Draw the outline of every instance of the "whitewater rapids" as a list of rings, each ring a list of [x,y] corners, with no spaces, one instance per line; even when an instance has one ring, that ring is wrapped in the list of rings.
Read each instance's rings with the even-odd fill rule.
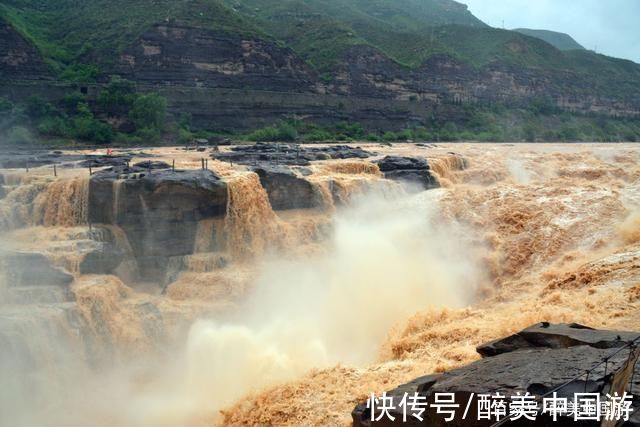
[[[421,375],[449,370],[479,358],[474,347],[541,321],[582,323],[594,327],[640,330],[640,150],[634,144],[449,144],[430,149],[402,143],[392,147],[362,146],[380,154],[426,157],[442,188],[415,194],[383,179],[378,168],[366,162],[334,161],[313,165],[310,179],[325,197],[324,209],[274,213],[255,173],[215,161],[212,166],[229,184],[229,202],[224,221],[226,253],[233,262],[225,269],[214,268],[219,256],[210,252],[213,221],[199,223],[194,252],[185,262],[188,268],[161,294],[151,284],[128,284],[113,276],[88,276],[78,273],[77,251],[87,243],[86,202],[87,180],[71,171],[58,180],[3,170],[5,185],[13,187],[0,205],[0,225],[4,245],[23,250],[39,250],[75,276],[72,289],[81,316],[102,340],[97,349],[110,352],[98,369],[83,359],[73,337],[67,337],[64,314],[43,306],[30,306],[63,332],[47,336],[24,309],[2,300],[4,284],[0,284],[0,313],[10,313],[14,325],[33,331],[29,341],[42,357],[34,362],[35,370],[8,380],[0,392],[0,425],[23,426],[95,426],[324,425],[348,425],[352,407],[371,393],[379,393]],[[162,315],[165,338],[159,342],[151,341],[139,308],[153,303]],[[180,155],[178,167],[198,166],[196,155],[165,148],[150,150],[165,161]],[[346,206],[330,204],[329,183],[340,192]],[[36,378],[28,389],[19,385],[26,374]]]

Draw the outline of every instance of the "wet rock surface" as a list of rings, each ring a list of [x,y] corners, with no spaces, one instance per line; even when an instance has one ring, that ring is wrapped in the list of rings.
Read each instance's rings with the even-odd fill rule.
[[[144,169],[148,170],[150,169],[154,170],[159,169],[168,169],[172,168],[172,166],[165,162],[156,160],[157,161],[147,160],[145,161],[139,162],[134,164],[133,166],[144,170]]]
[[[400,425],[403,417],[403,409],[398,406],[405,393],[417,394],[425,398],[428,406],[421,422],[409,413],[407,425],[434,426],[490,426],[498,421],[495,417],[489,420],[479,420],[478,407],[478,394],[505,395],[508,415],[511,395],[530,393],[539,401],[549,393],[556,392],[558,397],[573,401],[575,393],[599,393],[604,402],[606,393],[632,391],[637,385],[632,384],[640,352],[631,344],[639,341],[640,333],[617,331],[601,331],[574,324],[553,325],[542,323],[526,329],[517,334],[477,347],[484,358],[467,366],[441,374],[422,377],[388,392],[386,396],[393,396],[396,408],[389,412],[395,417],[395,423],[385,416],[378,421],[372,421],[371,411],[365,402],[358,405],[352,413],[354,426],[369,426]],[[508,422],[507,425],[563,426],[618,425],[622,424],[604,424],[594,421],[574,421],[573,415],[559,417],[557,422],[552,422],[548,415],[539,411],[535,421],[524,419]],[[455,393],[456,401],[460,406],[453,421],[445,421],[445,416],[431,406],[435,401],[436,393]],[[470,400],[469,409],[465,419],[461,416]],[[633,417],[626,425],[635,425]]]
[[[426,160],[412,157],[387,156],[377,162],[378,165],[385,178],[400,181],[408,184],[409,187],[414,186],[420,189],[430,189],[440,187],[437,179],[431,174],[429,166]]]
[[[60,164],[64,162],[78,162],[86,157],[82,155],[65,155],[60,152],[54,151],[32,151],[24,150],[19,152],[7,151],[3,152],[0,158],[0,169],[23,169],[56,164]]]
[[[62,269],[53,266],[48,258],[42,254],[39,253],[7,251],[9,252],[0,252],[0,262],[2,266],[0,273],[4,273],[4,281],[9,288],[22,287],[55,286],[66,287],[73,281],[73,276]]]
[[[477,352],[484,357],[488,357],[524,349],[541,347],[554,348],[566,348],[581,345],[604,349],[621,347],[640,336],[640,334],[632,332],[597,330],[577,324],[557,324],[539,323],[511,336],[484,344],[477,348]]]
[[[252,169],[259,175],[261,184],[267,193],[272,207],[275,210],[304,209],[322,207],[323,203],[321,194],[315,185],[298,175],[290,168],[286,166],[266,166]]]
[[[127,155],[119,155],[115,156],[101,155],[85,155],[85,160],[84,160],[78,164],[82,167],[89,167],[96,168],[100,167],[117,166],[123,166],[128,165],[128,163],[133,156]]]
[[[39,150],[33,151],[24,150],[19,152],[14,152],[10,151],[3,153],[0,157],[0,168],[5,169],[19,169],[34,168],[42,166],[47,166],[56,164],[62,167],[82,167],[86,168],[115,167],[122,167],[128,164],[133,155],[129,153],[124,153],[116,155],[86,154],[66,154],[59,151],[43,151]]]
[[[267,164],[280,165],[288,165],[307,166],[313,161],[317,161],[333,159],[345,159],[354,158],[365,159],[370,157],[375,154],[358,147],[352,147],[345,145],[332,145],[320,147],[313,147],[294,144],[262,143],[257,143],[253,145],[240,145],[232,147],[230,152],[213,152],[211,157],[215,159],[245,165],[263,165]]]
[[[192,254],[199,220],[221,217],[226,213],[227,199],[227,184],[211,171],[207,170],[176,171],[168,170],[154,170],[150,172],[143,168],[114,168],[94,174],[90,180],[89,191],[89,221],[94,224],[110,224],[120,226],[125,233],[137,261],[141,276],[159,281],[163,279],[168,257]],[[103,264],[97,261],[98,266]]]

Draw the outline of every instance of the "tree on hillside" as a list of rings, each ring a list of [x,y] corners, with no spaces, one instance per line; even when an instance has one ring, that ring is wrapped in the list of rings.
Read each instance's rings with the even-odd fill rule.
[[[167,103],[165,98],[156,94],[140,95],[135,101],[129,115],[129,117],[135,126],[138,133],[146,139],[158,139],[163,126]]]

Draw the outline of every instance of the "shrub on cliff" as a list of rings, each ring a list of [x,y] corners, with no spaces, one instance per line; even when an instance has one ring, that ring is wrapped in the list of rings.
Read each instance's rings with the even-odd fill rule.
[[[69,135],[69,130],[65,122],[61,117],[57,116],[48,116],[41,120],[37,127],[38,132],[43,135],[48,136],[53,136],[64,137]]]
[[[139,95],[135,100],[128,116],[135,126],[140,136],[146,139],[151,138],[154,140],[158,138],[163,127],[164,119],[166,112],[167,102],[165,98],[156,94]]]
[[[107,87],[99,92],[97,99],[97,104],[100,109],[106,113],[113,115],[122,114],[127,114],[132,107],[137,97],[136,90],[136,86],[135,82],[119,78],[113,78]]]
[[[248,135],[248,139],[252,141],[262,142],[267,141],[295,141],[298,136],[298,132],[294,125],[284,122],[282,122],[275,126],[269,126],[255,131]]]
[[[28,98],[26,105],[25,111],[30,118],[36,119],[41,118],[49,114],[53,111],[53,107],[46,100],[39,96],[34,95]]]
[[[80,103],[78,106],[78,113],[72,122],[73,127],[72,132],[73,136],[80,139],[97,142],[98,143],[107,143],[112,141],[113,137],[113,132],[110,126],[95,119],[93,114],[86,103]]]
[[[179,143],[182,144],[187,144],[193,141],[194,137],[192,133],[188,130],[183,128],[179,128],[177,134],[177,138]]]
[[[78,64],[74,64],[69,66],[61,73],[60,78],[66,81],[76,83],[91,83],[96,81],[98,74],[98,68],[94,65]]]

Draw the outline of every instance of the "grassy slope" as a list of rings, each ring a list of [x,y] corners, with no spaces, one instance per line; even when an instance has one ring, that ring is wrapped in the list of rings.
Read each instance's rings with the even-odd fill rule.
[[[252,18],[259,22],[266,31],[285,42],[320,71],[327,72],[339,61],[345,50],[354,45],[370,45],[378,48],[399,63],[410,67],[419,65],[429,54],[446,50],[430,42],[430,29],[435,26],[451,24],[479,27],[486,27],[463,6],[448,0],[404,0],[400,2],[392,0],[285,0],[281,1],[263,0],[223,0],[241,14]]]
[[[106,62],[154,24],[170,21],[174,21],[206,28],[220,29],[233,32],[260,34],[265,37],[248,19],[233,12],[217,1],[204,0],[88,0],[80,2],[69,0],[9,0],[0,4],[0,15],[9,21],[17,30],[37,47],[48,61],[59,68],[74,62],[91,62],[91,58],[98,58]]]
[[[517,29],[514,29],[514,31],[533,37],[538,38],[561,50],[584,50],[585,48],[567,34],[553,31],[546,30],[528,29],[521,28]]]
[[[449,0],[310,0],[222,0],[229,6],[244,16],[254,19],[267,32],[286,43],[320,71],[329,75],[345,50],[354,45],[369,45],[378,48],[393,60],[407,67],[417,67],[433,54],[444,52],[476,67],[498,63],[550,70],[563,70],[575,73],[586,83],[585,91],[596,89],[617,96],[634,96],[633,84],[640,80],[640,66],[631,62],[608,57],[584,50],[561,51],[543,40],[516,32],[490,28],[477,19],[464,8]]]
[[[640,66],[631,62],[611,58],[584,50],[560,51],[542,40],[511,31],[500,30],[488,27],[478,20],[461,5],[448,0],[158,0],[5,0],[0,6],[0,14],[42,51],[44,57],[59,70],[72,63],[107,62],[117,57],[117,53],[152,25],[167,21],[177,21],[192,25],[254,35],[262,38],[271,37],[290,47],[325,76],[330,79],[335,66],[349,47],[356,45],[369,45],[378,48],[393,60],[407,67],[416,67],[435,52],[448,54],[477,67],[500,63],[545,69],[568,70],[577,73],[585,83],[585,90],[596,90],[619,96],[633,96],[635,82],[640,81]]]

